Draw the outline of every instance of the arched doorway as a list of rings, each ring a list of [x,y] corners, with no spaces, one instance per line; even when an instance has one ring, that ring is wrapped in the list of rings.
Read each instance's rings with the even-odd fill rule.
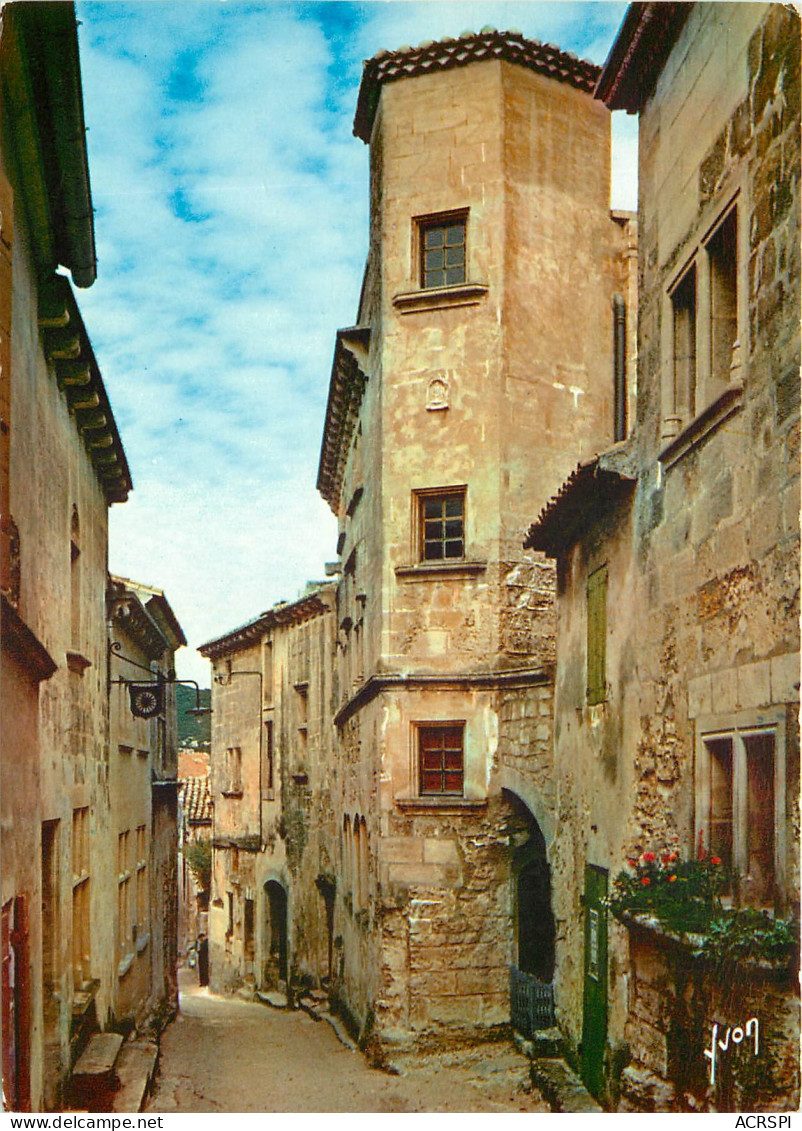
[[[533,817],[530,839],[517,851],[514,863],[516,878],[516,928],[518,968],[523,972],[536,976],[542,982],[551,983],[554,976],[555,946],[555,926],[551,903],[551,880],[544,839]]]
[[[537,820],[522,800],[515,794],[505,791],[516,816],[511,867],[513,891],[514,962],[511,967],[511,1019],[514,1028],[529,1038],[536,1031],[554,1026],[553,988],[556,932],[551,897],[551,879],[545,839]]]
[[[325,913],[327,946],[326,963],[326,972],[323,978],[324,984],[329,985],[333,976],[334,913],[336,890],[336,882],[331,878],[320,874],[316,880],[316,886],[323,900]]]
[[[266,988],[285,988],[288,976],[288,952],[287,895],[283,886],[278,881],[272,880],[264,884],[265,897],[264,946],[263,945],[264,967],[263,983]]]

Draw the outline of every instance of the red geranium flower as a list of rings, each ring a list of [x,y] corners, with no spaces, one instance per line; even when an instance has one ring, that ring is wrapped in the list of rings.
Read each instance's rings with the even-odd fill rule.
[[[646,886],[650,885],[650,878],[647,876],[643,876],[640,881],[642,885]]]
[[[632,868],[635,868],[637,865],[635,860],[630,859],[627,861],[628,865]]]
[[[649,863],[654,862],[656,858],[654,853],[650,852],[643,853],[643,858],[644,862]]]
[[[716,856],[710,856],[710,863],[714,865],[718,865],[722,863],[721,857]]]

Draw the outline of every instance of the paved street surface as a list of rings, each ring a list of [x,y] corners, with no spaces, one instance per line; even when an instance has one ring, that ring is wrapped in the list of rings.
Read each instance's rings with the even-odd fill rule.
[[[314,1020],[301,1011],[278,1011],[260,1004],[215,996],[195,984],[193,971],[181,971],[181,1013],[163,1034],[159,1073],[148,1112],[362,1112],[385,1113],[422,1112],[542,1112],[550,1110],[537,1092],[528,1089],[528,1061],[509,1044],[482,1046],[475,1049],[427,1058],[413,1069],[405,1067],[402,1075],[392,1075],[369,1068],[361,1054],[345,1048],[327,1022]]]

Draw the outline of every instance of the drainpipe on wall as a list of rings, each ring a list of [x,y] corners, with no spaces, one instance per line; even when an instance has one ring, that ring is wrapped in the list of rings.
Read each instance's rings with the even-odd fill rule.
[[[614,442],[626,440],[627,431],[626,380],[626,304],[621,294],[617,293],[613,297],[614,327]]]

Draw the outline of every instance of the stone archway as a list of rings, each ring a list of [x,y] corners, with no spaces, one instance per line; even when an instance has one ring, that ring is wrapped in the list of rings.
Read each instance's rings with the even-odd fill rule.
[[[505,795],[516,816],[511,864],[514,958],[511,968],[511,1020],[514,1028],[530,1038],[536,1030],[548,1028],[554,1024],[553,983],[555,968],[556,931],[551,896],[551,875],[546,842],[539,823],[527,804],[515,793],[505,789]]]
[[[513,862],[513,872],[515,879],[515,897],[517,964],[521,971],[535,976],[544,983],[551,983],[554,976],[555,950],[555,925],[551,902],[551,875],[542,834],[533,817],[529,840],[516,852]]]

